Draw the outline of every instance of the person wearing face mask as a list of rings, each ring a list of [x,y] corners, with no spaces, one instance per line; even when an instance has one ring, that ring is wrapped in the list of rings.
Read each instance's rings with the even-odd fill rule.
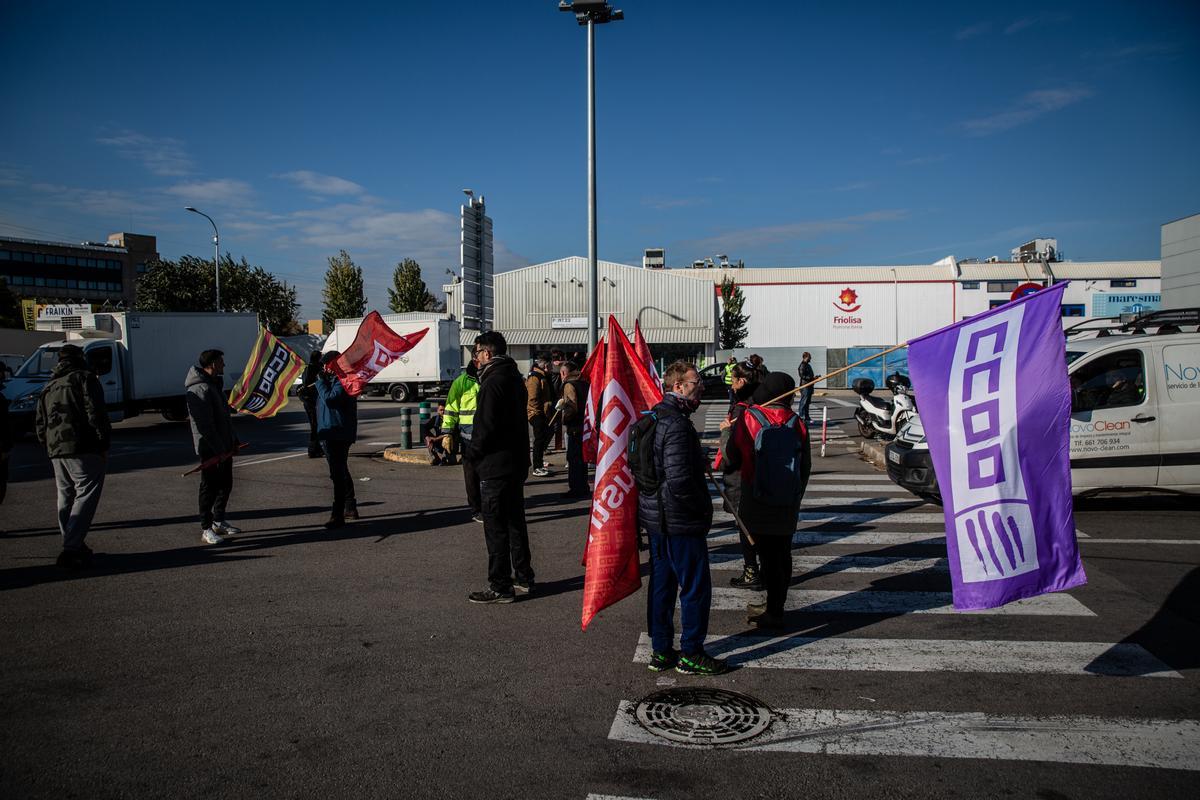
[[[730,437],[734,424],[738,422],[751,404],[751,398],[759,385],[757,371],[747,362],[735,365],[731,373],[732,380],[731,387],[735,400],[728,415],[720,424],[720,447],[713,465],[713,471],[721,471],[725,460],[724,451]],[[730,579],[730,587],[759,591],[762,587],[757,549],[739,528],[739,536],[744,564],[743,574]],[[740,499],[742,486],[740,472],[723,473],[727,500],[723,501],[723,508],[728,513],[736,513]]]
[[[727,664],[706,654],[703,647],[708,627],[711,593],[707,538],[712,521],[713,508],[705,476],[707,463],[691,415],[699,408],[703,387],[697,370],[692,363],[677,360],[664,373],[664,399],[651,410],[654,416],[653,463],[658,482],[658,491],[638,493],[638,522],[648,533],[651,565],[648,598],[648,621],[653,647],[650,670],[661,671],[674,667],[679,673],[710,676],[727,672]],[[678,653],[673,647],[674,632],[673,621],[677,595],[681,612],[682,636]]]
[[[209,464],[200,470],[199,503],[203,543],[218,544],[225,542],[225,537],[242,532],[225,521],[226,506],[233,486],[233,458],[239,443],[233,429],[223,381],[224,364],[223,351],[212,349],[201,352],[197,364],[190,368],[185,381],[186,399],[195,450],[202,464]]]

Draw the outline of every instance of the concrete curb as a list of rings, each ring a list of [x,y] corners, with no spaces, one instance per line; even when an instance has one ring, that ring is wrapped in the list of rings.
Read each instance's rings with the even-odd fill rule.
[[[864,440],[861,444],[861,453],[865,460],[882,469],[886,469],[886,462],[885,449],[886,443],[874,440]]]
[[[396,446],[385,448],[382,454],[384,459],[398,463],[417,464],[429,466],[429,454],[424,448],[418,449],[408,449]]]

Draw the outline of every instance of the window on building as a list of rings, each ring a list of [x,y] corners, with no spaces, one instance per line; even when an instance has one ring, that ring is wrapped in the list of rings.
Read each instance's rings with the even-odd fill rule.
[[[1137,279],[1114,279],[1109,282],[1111,288],[1135,288],[1137,285]]]
[[[32,263],[34,260],[34,254],[30,252],[21,252],[21,260]]]
[[[10,260],[11,255],[10,251],[6,250],[0,250],[0,260]]]
[[[979,289],[980,285],[980,281],[964,281],[961,285],[963,290],[975,290]]]
[[[1131,349],[1106,355],[1084,365],[1071,374],[1072,398],[1072,412],[1080,412],[1141,405],[1145,398],[1145,376],[1141,350]]]
[[[146,267],[145,263],[139,263],[136,267],[136,271],[139,275],[146,271]]]
[[[67,257],[66,260],[68,266],[78,266],[77,257]]]
[[[73,289],[78,289],[78,281],[74,280],[67,280],[68,287],[66,288]]]
[[[40,253],[36,253],[34,256],[34,263],[46,263],[46,258],[45,254]]]
[[[987,290],[989,293],[1004,292],[1011,293],[1018,287],[1018,281],[1014,280],[1006,280],[1004,281],[987,281]]]
[[[40,286],[45,287],[45,279],[40,277],[35,279],[35,286]]]
[[[1065,318],[1068,317],[1085,317],[1085,304],[1061,304],[1061,316]]]
[[[993,299],[989,301],[989,309],[993,309],[1006,304],[1011,301],[1004,299]]]

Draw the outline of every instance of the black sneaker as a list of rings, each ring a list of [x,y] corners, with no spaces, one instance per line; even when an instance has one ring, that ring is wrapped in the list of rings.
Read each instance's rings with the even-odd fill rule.
[[[529,595],[535,590],[535,585],[533,581],[522,582],[520,581],[514,581],[513,586],[514,595]]]
[[[666,652],[652,652],[648,668],[651,672],[660,672],[667,671],[676,666],[679,658],[679,651],[672,649]]]
[[[480,604],[503,604],[515,602],[513,593],[501,594],[489,588],[487,589],[470,593],[468,598],[470,602]]]
[[[761,576],[755,567],[745,566],[743,574],[730,580],[730,586],[734,588],[753,590],[762,590]]]
[[[729,666],[725,661],[714,658],[702,652],[691,654],[681,654],[675,667],[676,672],[687,675],[714,676],[723,674],[729,671]]]

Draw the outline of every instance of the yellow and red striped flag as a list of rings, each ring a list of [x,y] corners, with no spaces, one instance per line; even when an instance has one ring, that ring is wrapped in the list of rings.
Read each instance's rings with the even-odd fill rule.
[[[236,411],[250,414],[261,419],[272,417],[286,405],[288,398],[288,389],[303,368],[303,362],[297,355],[264,328],[260,328],[260,332],[242,375],[231,391],[229,405]]]

